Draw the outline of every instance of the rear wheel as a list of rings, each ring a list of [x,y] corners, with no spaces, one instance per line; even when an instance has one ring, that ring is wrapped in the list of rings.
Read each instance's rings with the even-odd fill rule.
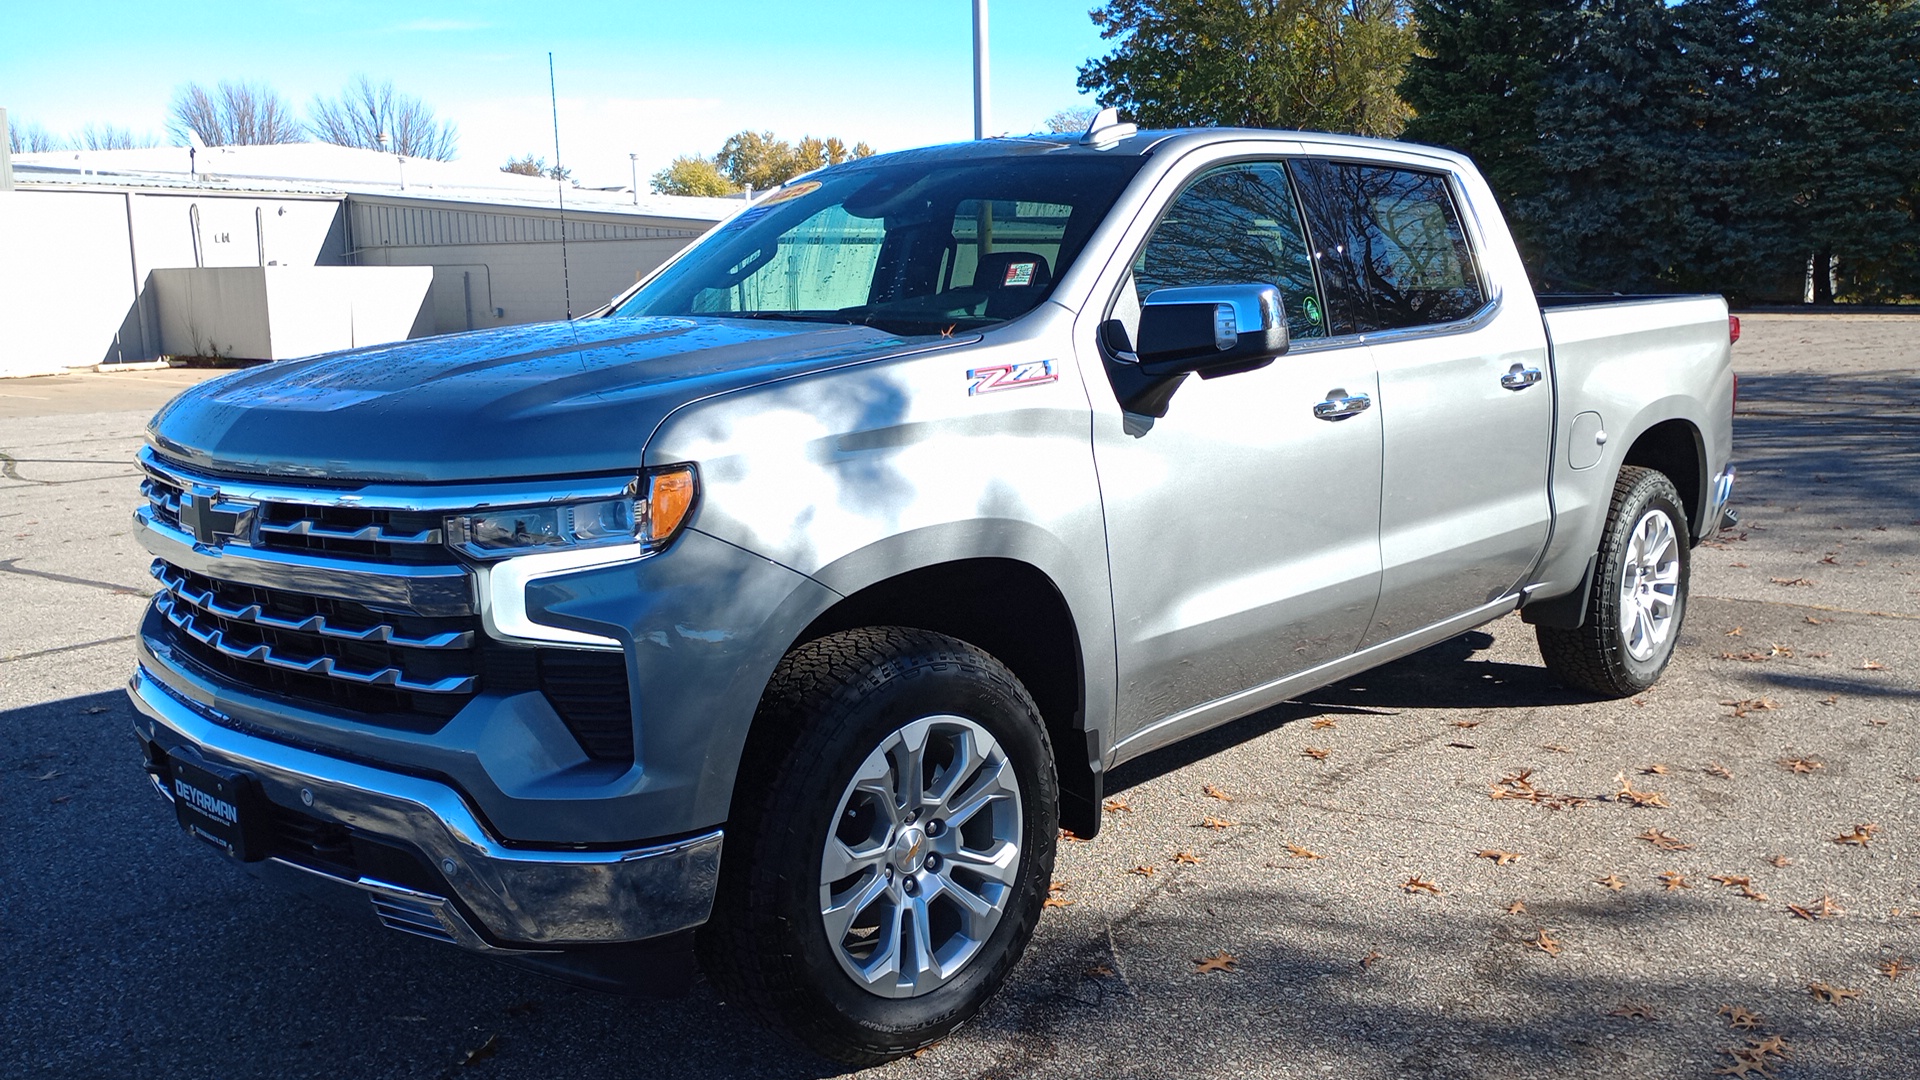
[[[858,1066],[878,1063],[928,1045],[970,1018],[1002,982],[1032,936],[1051,874],[1057,826],[1057,781],[1038,709],[1016,678],[993,657],[958,640],[918,630],[868,627],[802,645],[783,660],[765,696],[736,792],[715,913],[700,937],[703,964],[725,999],[754,1011],[823,1056]]]
[[[1575,630],[1536,626],[1539,648],[1548,667],[1567,684],[1611,697],[1629,696],[1653,686],[1672,657],[1684,618],[1689,585],[1690,547],[1685,514],[1676,488],[1662,472],[1631,465],[1623,469],[1616,483],[1583,625]]]

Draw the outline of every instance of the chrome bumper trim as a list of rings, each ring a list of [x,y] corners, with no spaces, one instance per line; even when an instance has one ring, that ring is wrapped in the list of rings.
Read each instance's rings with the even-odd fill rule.
[[[454,943],[482,952],[497,949],[532,951],[561,946],[636,941],[689,929],[707,921],[716,885],[723,838],[720,829],[682,841],[618,851],[565,851],[510,848],[491,837],[457,792],[442,783],[348,762],[219,726],[173,695],[141,666],[130,680],[128,694],[142,718],[140,734],[167,749],[185,743],[209,758],[252,772],[271,801],[414,848],[441,869],[454,896],[485,930],[462,935],[450,920],[441,923]],[[402,903],[418,912],[422,903],[466,922],[455,904],[371,879],[351,879],[299,868]]]
[[[1738,514],[1729,506],[1737,470],[1729,464],[1715,479],[1711,504],[1707,520],[1709,524],[1709,536],[1734,528],[1738,523]]]
[[[149,505],[133,512],[138,538],[149,552],[174,566],[217,579],[357,602],[376,608],[400,610],[433,617],[470,615],[476,611],[474,588],[468,571],[460,565],[405,566],[332,558],[243,546],[211,546],[198,544],[193,537],[155,518]]]

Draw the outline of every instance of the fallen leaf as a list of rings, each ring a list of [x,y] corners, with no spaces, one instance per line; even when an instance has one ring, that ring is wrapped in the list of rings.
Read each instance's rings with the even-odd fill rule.
[[[1050,896],[1043,901],[1043,908],[1063,908],[1071,905],[1076,902],[1072,899]]]
[[[1329,756],[1331,751],[1327,749],[1311,747],[1307,747],[1302,749],[1302,755],[1317,760],[1324,760]]]
[[[1209,956],[1193,959],[1195,973],[1215,972],[1213,971],[1230,972],[1235,970],[1237,963],[1237,958],[1222,950]]]
[[[1745,716],[1747,713],[1755,711],[1772,710],[1779,708],[1778,704],[1769,698],[1745,700],[1726,700],[1719,702],[1724,706],[1729,706],[1733,708],[1733,714],[1736,718]]]
[[[1829,651],[1811,651],[1803,655],[1808,658],[1819,659],[1829,658],[1833,654]],[[1830,705],[1834,703],[1834,699],[1830,699],[1821,700],[1820,704]]]
[[[1767,894],[1759,891],[1748,885],[1743,885],[1738,888],[1743,898],[1760,902],[1767,902],[1771,899]]]
[[[1681,889],[1691,889],[1692,885],[1687,881],[1682,873],[1675,871],[1668,871],[1657,875],[1665,887],[1664,891],[1675,891]]]
[[[50,781],[62,775],[60,770],[56,769],[48,772],[43,775],[35,777],[35,781],[42,782]]]
[[[1750,885],[1750,878],[1742,875],[1717,875],[1709,875],[1709,879],[1730,888],[1746,887]]]
[[[1606,1014],[1610,1016],[1649,1021],[1658,1020],[1658,1015],[1652,1007],[1645,1003],[1629,1001],[1620,1004]]]
[[[86,714],[93,715],[107,712],[108,708],[104,706],[92,706],[85,710]]]
[[[1796,917],[1810,921],[1816,921],[1845,916],[1846,911],[1835,903],[1829,895],[1823,895],[1820,899],[1803,906],[1791,904],[1785,905],[1790,913]]]
[[[1619,789],[1612,797],[1613,801],[1626,802],[1637,808],[1670,808],[1670,804],[1665,801],[1662,793],[1658,792],[1636,790],[1623,772],[1616,775],[1616,782],[1620,785]]]
[[[1359,965],[1363,971],[1369,969],[1375,963],[1381,959],[1385,958],[1386,955],[1377,950],[1373,950],[1359,960]]]
[[[1886,669],[1884,664],[1877,660],[1869,659],[1863,659],[1858,670],[1873,671],[1878,671]]]
[[[1156,873],[1157,867],[1142,864],[1134,867],[1125,872],[1142,876],[1151,876]]]
[[[1178,864],[1196,864],[1202,860],[1188,851],[1179,851],[1173,857],[1173,861]]]
[[[1822,699],[1819,699],[1818,704],[1825,706],[1832,706],[1836,705],[1839,699],[1839,695],[1832,695]]]
[[[1733,775],[1730,770],[1718,763],[1710,763],[1703,769],[1708,773],[1717,777],[1730,779]]]
[[[1793,864],[1793,860],[1783,855],[1774,855],[1767,860],[1769,864],[1777,868],[1784,868]]]
[[[1663,764],[1656,763],[1644,767],[1639,771],[1643,774],[1654,775],[1665,775],[1669,773],[1668,767]]]
[[[1323,856],[1305,847],[1288,842],[1285,846],[1294,857],[1309,860],[1321,859]]]
[[[1769,656],[1790,658],[1794,657],[1795,653],[1791,647],[1776,643],[1771,643]]]
[[[1456,748],[1473,750],[1477,748],[1475,745],[1458,742],[1450,742],[1445,745],[1450,748]]]
[[[1734,1005],[1723,1005],[1716,1014],[1726,1016],[1730,1027],[1742,1030],[1752,1030],[1757,1028],[1765,1021],[1763,1016],[1743,1007]]]
[[[1063,880],[1053,880],[1049,886],[1049,892],[1059,892],[1064,891],[1070,887],[1070,883]]]
[[[1415,876],[1402,883],[1403,890],[1409,893],[1424,892],[1437,896],[1442,893],[1434,883]]]
[[[1451,725],[1457,728],[1464,729],[1470,729],[1479,726],[1484,721],[1456,721]]]
[[[1099,978],[1111,977],[1116,974],[1115,969],[1104,963],[1091,966],[1083,972],[1084,977]]]
[[[1773,577],[1769,581],[1774,584],[1792,587],[1802,587],[1815,585],[1815,581],[1804,577],[1799,577],[1790,579]]]
[[[1214,816],[1207,816],[1196,826],[1211,829],[1223,829],[1235,826],[1238,822]]]
[[[1337,727],[1336,721],[1330,718],[1315,718],[1311,723],[1312,730],[1320,730],[1331,729]]]
[[[1212,784],[1204,784],[1202,790],[1203,794],[1212,798],[1223,801],[1233,801],[1232,796]]]
[[[1692,850],[1692,845],[1686,843],[1657,829],[1649,829],[1635,838],[1649,843],[1662,850],[1671,851]]]
[[[1824,768],[1824,763],[1809,759],[1796,757],[1778,759],[1778,763],[1783,767],[1796,774],[1808,774]]]
[[[1570,754],[1572,751],[1565,747],[1558,744],[1543,744],[1542,749],[1552,752],[1564,754]]]
[[[1820,982],[1810,982],[1806,988],[1817,1001],[1832,1004],[1837,1007],[1860,996],[1860,991],[1834,986]]]
[[[1059,837],[1060,841],[1068,843],[1076,843],[1085,842],[1085,838],[1081,836],[1069,829],[1063,828],[1059,830]]]
[[[1730,1065],[1713,1070],[1715,1075],[1726,1075],[1736,1077],[1745,1077],[1751,1074],[1756,1074],[1770,1080],[1776,1075],[1770,1070],[1766,1055],[1754,1047],[1750,1046],[1745,1048],[1735,1047],[1722,1047],[1722,1052],[1731,1056],[1733,1060]]]
[[[1599,879],[1595,879],[1595,883],[1613,891],[1619,891],[1624,889],[1626,883],[1615,874],[1610,874],[1605,877]]]
[[[1494,849],[1487,849],[1476,852],[1476,856],[1493,860],[1497,866],[1506,866],[1519,858],[1521,853]]]
[[[497,1049],[498,1041],[498,1034],[488,1036],[487,1040],[479,1047],[466,1051],[459,1065],[463,1067],[470,1067],[493,1057]]]
[[[1527,910],[1523,902],[1517,900],[1510,903],[1506,910],[1507,914],[1511,915],[1526,914]]]
[[[1725,632],[1724,636],[1733,637],[1743,636],[1744,630],[1743,626],[1737,626]]]
[[[1756,651],[1749,651],[1738,654],[1723,651],[1719,654],[1719,658],[1725,660],[1736,660],[1746,662],[1757,662],[1767,660],[1767,656]]]
[[[1821,625],[1828,621],[1809,615],[1805,617],[1805,623],[1812,625]]]
[[[1123,798],[1107,799],[1103,804],[1103,809],[1108,812],[1115,813],[1130,813],[1134,810]]]
[[[1522,942],[1527,946],[1546,953],[1550,956],[1557,956],[1562,948],[1562,943],[1558,940],[1550,937],[1545,929],[1539,929],[1534,940]]]
[[[1844,845],[1868,846],[1875,833],[1879,831],[1880,826],[1876,823],[1856,824],[1850,833],[1832,839],[1834,843]]]
[[[1903,957],[1897,957],[1880,962],[1877,970],[1889,979],[1897,979],[1906,973],[1915,969],[1915,965],[1905,963]]]

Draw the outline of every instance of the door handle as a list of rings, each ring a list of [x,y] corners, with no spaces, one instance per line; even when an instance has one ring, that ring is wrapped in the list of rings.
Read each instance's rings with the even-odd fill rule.
[[[1363,394],[1349,396],[1342,388],[1329,391],[1326,400],[1313,405],[1313,413],[1316,418],[1331,421],[1336,421],[1356,415],[1367,410],[1371,404],[1370,396]]]
[[[1500,381],[1502,386],[1510,390],[1521,390],[1540,382],[1543,378],[1542,372],[1536,368],[1527,368],[1516,362],[1508,372],[1502,375]]]

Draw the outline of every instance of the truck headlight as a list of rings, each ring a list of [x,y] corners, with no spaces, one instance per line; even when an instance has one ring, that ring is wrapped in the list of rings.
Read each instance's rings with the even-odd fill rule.
[[[648,471],[636,483],[630,494],[618,498],[488,510],[447,517],[445,524],[449,544],[474,558],[492,560],[543,552],[568,551],[603,546],[639,544],[645,552],[657,550],[668,544],[689,516],[698,490],[693,465],[678,465]]]

